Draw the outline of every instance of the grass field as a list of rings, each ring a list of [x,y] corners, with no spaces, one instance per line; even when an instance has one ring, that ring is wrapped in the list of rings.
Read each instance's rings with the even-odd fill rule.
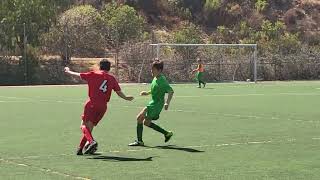
[[[195,88],[196,85],[173,85],[175,95],[169,111],[162,113],[158,123],[162,126],[173,131],[175,135],[169,143],[165,144],[161,135],[149,129],[144,128],[144,140],[147,147],[130,147],[126,145],[135,139],[136,115],[148,101],[150,97],[137,97],[134,102],[125,102],[114,95],[109,105],[107,115],[95,130],[94,135],[99,143],[99,155],[81,157],[74,155],[81,134],[79,128],[83,104],[86,99],[86,86],[64,87],[0,87],[0,113],[1,117],[0,126],[0,179],[104,179],[183,179],[221,179],[225,180],[276,179],[319,179],[320,175],[320,110],[320,82],[270,82],[257,84],[208,84],[206,89]],[[128,94],[137,95],[142,90],[146,90],[150,86],[142,85],[124,85],[123,90]]]

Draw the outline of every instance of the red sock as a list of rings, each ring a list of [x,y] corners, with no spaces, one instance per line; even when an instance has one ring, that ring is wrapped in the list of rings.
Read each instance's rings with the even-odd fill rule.
[[[87,139],[83,133],[81,140],[80,139],[80,143],[79,148],[82,149],[83,149],[87,141]]]
[[[92,135],[89,129],[84,125],[83,126],[82,124],[81,129],[83,133],[83,134],[86,138],[89,143],[92,143],[93,139]]]

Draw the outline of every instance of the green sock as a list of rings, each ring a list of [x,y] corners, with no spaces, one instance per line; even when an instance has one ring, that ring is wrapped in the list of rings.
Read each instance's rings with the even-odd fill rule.
[[[137,123],[137,140],[141,142],[142,142],[143,127],[143,124]]]
[[[168,133],[167,131],[163,129],[159,126],[153,123],[151,123],[149,127],[155,130],[156,131],[157,131],[165,135]]]

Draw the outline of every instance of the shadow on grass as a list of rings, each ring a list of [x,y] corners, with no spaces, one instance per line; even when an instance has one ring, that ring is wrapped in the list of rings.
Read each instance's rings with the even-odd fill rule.
[[[183,151],[193,153],[201,153],[206,151],[203,151],[191,148],[185,147],[181,147],[174,145],[167,145],[165,146],[159,146],[149,147],[152,148],[163,149],[174,150]]]
[[[96,156],[88,158],[89,159],[101,160],[106,161],[120,161],[118,162],[125,161],[125,162],[132,161],[153,161],[153,157],[141,158],[134,158],[128,157],[112,156],[108,156],[98,155],[100,156]]]

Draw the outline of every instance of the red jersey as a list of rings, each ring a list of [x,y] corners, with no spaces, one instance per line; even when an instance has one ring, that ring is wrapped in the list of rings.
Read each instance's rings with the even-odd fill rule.
[[[80,73],[80,77],[87,82],[89,90],[88,91],[88,95],[91,101],[96,104],[105,106],[109,101],[111,96],[112,90],[116,91],[120,91],[121,89],[117,81],[114,76],[104,71],[93,71],[85,73]]]

